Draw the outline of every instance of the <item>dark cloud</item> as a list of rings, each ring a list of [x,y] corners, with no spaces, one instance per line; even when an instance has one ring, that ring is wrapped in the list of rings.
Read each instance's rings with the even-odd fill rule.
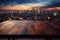
[[[44,2],[51,1],[50,4],[49,4],[46,6],[43,7],[55,7],[60,6],[60,0],[0,0],[0,6],[4,6],[11,5],[12,6],[17,4],[21,4],[30,3],[34,3],[43,2],[46,1]]]
[[[9,3],[26,3],[37,2],[37,0],[0,0],[0,3],[6,3],[4,4]]]
[[[46,2],[49,0],[0,0],[0,5],[3,4],[5,5],[12,4],[10,5],[19,4],[31,3],[35,3],[47,1]]]
[[[50,2],[51,3],[46,6],[41,7],[43,8],[49,8],[56,7],[60,7],[60,0],[54,0]]]
[[[39,1],[36,0],[0,0],[0,6],[4,6],[11,5],[21,4],[28,3],[34,3]]]

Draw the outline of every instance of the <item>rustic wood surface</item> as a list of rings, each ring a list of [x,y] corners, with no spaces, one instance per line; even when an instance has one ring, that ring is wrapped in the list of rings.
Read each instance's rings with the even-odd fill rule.
[[[13,20],[9,21],[10,20],[2,22],[0,24],[0,34],[15,35],[21,35],[19,34],[28,35],[44,35],[42,34],[49,35],[60,34],[60,22],[56,22],[46,21],[42,21],[34,20],[36,21],[32,20]]]

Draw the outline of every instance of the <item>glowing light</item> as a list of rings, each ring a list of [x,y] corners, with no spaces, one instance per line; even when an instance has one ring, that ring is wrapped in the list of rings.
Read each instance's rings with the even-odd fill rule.
[[[57,14],[58,13],[54,12],[54,16],[57,16]]]
[[[48,16],[48,21],[50,18],[50,16]]]

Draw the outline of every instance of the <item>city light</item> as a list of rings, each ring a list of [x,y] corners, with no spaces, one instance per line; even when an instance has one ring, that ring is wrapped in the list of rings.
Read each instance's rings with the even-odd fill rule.
[[[49,15],[48,18],[49,21],[51,19]]]
[[[58,13],[54,12],[54,16],[57,16],[57,14]]]
[[[52,9],[55,9],[53,8],[51,9],[51,8],[50,9],[48,7],[49,11],[48,10],[44,10],[45,8],[42,9],[42,8],[39,8],[39,7],[29,7],[29,8],[32,8],[32,10],[30,10],[28,9],[28,10],[4,10],[4,11],[0,11],[0,13],[4,13],[0,15],[4,16],[5,18],[3,18],[1,20],[5,21],[5,20],[47,20],[47,19],[50,20],[50,19],[53,20],[54,19],[54,20],[58,20],[60,18],[54,17],[54,16],[59,16],[59,11],[58,10],[52,10]],[[10,17],[8,18],[8,16],[7,17],[5,15],[10,15]],[[20,7],[20,8],[25,8],[25,7]],[[58,6],[57,8],[59,8]],[[28,7],[28,6],[26,8]],[[47,8],[46,8],[47,9]],[[58,13],[57,12],[58,12]],[[10,18],[10,19],[9,19]]]

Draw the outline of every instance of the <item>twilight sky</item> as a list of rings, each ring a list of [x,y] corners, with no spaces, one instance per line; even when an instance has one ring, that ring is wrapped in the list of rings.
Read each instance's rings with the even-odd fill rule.
[[[48,4],[49,2],[51,2],[52,0],[0,0],[0,6],[14,6],[14,5],[26,5],[26,6],[29,6],[30,5],[30,6],[33,5],[34,7],[35,5],[38,6],[39,5],[40,6],[42,3],[44,5]],[[39,5],[40,4],[40,5]]]
[[[26,7],[28,8],[31,7],[40,7],[47,6],[53,3],[60,2],[60,0],[0,0],[0,9],[3,8],[19,8],[24,7],[22,8]],[[55,5],[55,4],[54,3],[54,5]],[[52,6],[53,6],[53,5],[52,4]]]

